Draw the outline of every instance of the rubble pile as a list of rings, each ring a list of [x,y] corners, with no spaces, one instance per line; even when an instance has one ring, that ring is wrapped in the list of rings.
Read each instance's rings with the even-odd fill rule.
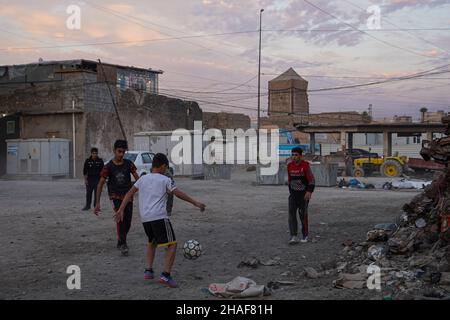
[[[394,223],[377,225],[367,233],[366,241],[345,246],[343,252],[338,259],[337,268],[339,278],[333,282],[335,287],[352,289],[361,288],[367,289],[373,273],[379,266],[381,282],[377,289],[381,291],[384,296],[394,299],[450,299],[450,169],[448,165],[450,161],[450,117],[445,117],[442,122],[447,125],[446,137],[429,141],[424,141],[421,154],[425,160],[433,160],[446,166],[442,173],[421,193],[414,197],[411,202],[404,205],[403,212]]]

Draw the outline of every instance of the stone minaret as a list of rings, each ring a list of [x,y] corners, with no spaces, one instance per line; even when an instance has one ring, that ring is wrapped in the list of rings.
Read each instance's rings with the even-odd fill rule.
[[[268,111],[268,116],[295,115],[302,115],[309,114],[309,105],[307,92],[308,82],[300,76],[290,67],[288,70],[279,76],[269,81],[269,93],[268,102],[269,106]]]

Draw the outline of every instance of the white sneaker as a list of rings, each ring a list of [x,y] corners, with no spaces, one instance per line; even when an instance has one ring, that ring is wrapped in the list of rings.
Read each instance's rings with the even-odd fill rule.
[[[299,243],[300,240],[299,239],[297,236],[293,236],[289,241],[289,244],[295,244]]]
[[[307,243],[308,241],[308,237],[307,236],[305,237],[300,241],[303,243]]]

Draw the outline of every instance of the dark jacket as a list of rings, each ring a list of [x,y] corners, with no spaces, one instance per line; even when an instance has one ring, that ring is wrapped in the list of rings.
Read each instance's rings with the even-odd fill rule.
[[[88,179],[99,179],[100,177],[100,173],[102,170],[104,165],[104,161],[100,158],[95,159],[97,160],[92,159],[92,157],[89,157],[89,158],[85,160],[83,171],[83,175],[88,177]]]

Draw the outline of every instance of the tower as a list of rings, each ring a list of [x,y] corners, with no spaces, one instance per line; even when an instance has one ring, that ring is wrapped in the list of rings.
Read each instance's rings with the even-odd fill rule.
[[[269,107],[268,112],[268,116],[285,115],[302,115],[309,114],[309,105],[307,92],[308,82],[295,72],[293,68],[289,68],[287,71],[275,78],[269,81],[269,99],[268,103]]]

